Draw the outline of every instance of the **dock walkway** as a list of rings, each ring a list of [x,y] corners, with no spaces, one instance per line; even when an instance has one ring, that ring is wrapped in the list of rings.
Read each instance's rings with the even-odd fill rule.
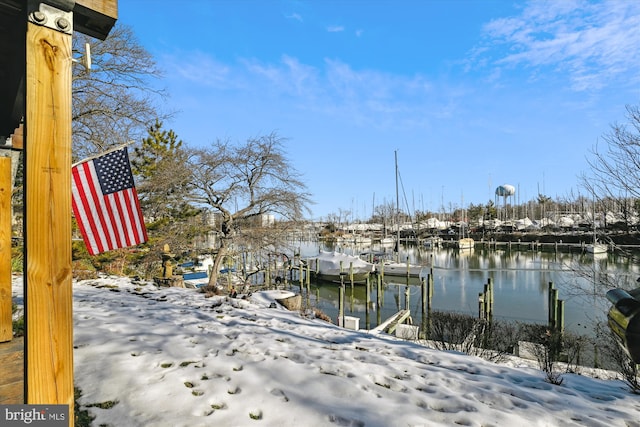
[[[0,364],[0,377],[2,381],[0,384],[0,405],[17,404],[24,404],[24,337],[19,337],[7,342],[0,343],[0,360],[3,360]]]
[[[373,334],[378,334],[383,332],[393,334],[398,324],[402,323],[410,317],[410,310],[402,310],[391,316],[386,320],[375,328],[369,331]]]

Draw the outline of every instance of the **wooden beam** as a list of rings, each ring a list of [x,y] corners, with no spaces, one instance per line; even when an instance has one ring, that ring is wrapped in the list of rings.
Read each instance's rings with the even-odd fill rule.
[[[25,243],[26,285],[25,289],[26,325],[26,404],[68,404],[73,415],[73,362],[71,230],[71,94],[72,36],[28,22],[26,34],[26,108],[24,132],[25,144]]]
[[[10,154],[8,150],[4,149],[5,153],[0,153],[0,337],[0,342],[10,341],[13,337],[12,316],[12,287],[11,264],[11,216],[12,212],[11,201],[12,186],[11,157],[3,156],[2,154]]]
[[[106,39],[110,31],[115,24],[118,17],[118,7],[117,0],[76,0],[73,10],[74,20],[74,30],[102,40]]]
[[[0,136],[7,137],[19,124],[22,119],[24,108],[23,84],[25,59],[24,54],[25,48],[24,44],[26,27],[26,21],[23,9],[26,5],[27,1],[9,0],[0,0],[0,77],[0,124]]]
[[[114,25],[118,17],[118,0],[75,0],[75,2],[67,0],[40,0],[40,3],[44,3],[49,4],[55,7],[67,6],[73,10],[66,10],[73,12],[74,30],[100,39],[104,40]],[[23,0],[0,0],[0,14],[7,15],[19,15],[22,9],[27,2]]]

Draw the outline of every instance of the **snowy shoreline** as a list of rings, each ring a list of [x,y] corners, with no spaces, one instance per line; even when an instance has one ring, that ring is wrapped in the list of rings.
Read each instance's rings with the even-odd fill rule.
[[[249,301],[219,297],[205,298],[202,293],[180,288],[157,288],[151,284],[141,286],[119,276],[74,282],[74,371],[76,386],[83,391],[79,404],[96,418],[92,425],[162,426],[249,425],[290,426],[392,426],[451,425],[640,426],[640,396],[631,394],[622,381],[592,378],[586,375],[565,374],[562,386],[547,384],[543,372],[533,367],[535,362],[514,358],[498,365],[469,355],[433,350],[413,343],[344,329],[316,319],[308,319],[282,308],[269,308],[276,297],[270,293],[254,293]],[[14,301],[22,302],[21,277],[14,277]]]

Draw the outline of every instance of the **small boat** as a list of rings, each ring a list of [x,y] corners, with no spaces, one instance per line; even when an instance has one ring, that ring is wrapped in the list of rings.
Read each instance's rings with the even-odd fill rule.
[[[367,236],[360,235],[356,235],[354,239],[354,243],[358,245],[371,245],[372,243],[372,238]]]
[[[209,277],[206,271],[196,271],[195,272],[183,273],[182,278],[183,276],[183,281],[184,287],[198,289],[208,285],[209,281]],[[182,265],[187,264],[186,262]]]
[[[465,231],[467,227],[466,216],[466,210],[463,210],[463,221],[459,225],[459,238],[456,243],[456,247],[461,250],[473,249],[475,245],[474,239],[470,237],[465,237]]]
[[[349,283],[352,279],[354,283],[365,282],[369,275],[373,272],[375,267],[373,263],[368,262],[358,257],[336,252],[331,252],[321,251],[317,256],[307,258],[306,262],[308,263],[310,271],[315,274],[318,279],[340,283]]]
[[[585,245],[586,252],[593,254],[603,254],[608,252],[608,246],[605,244],[598,241],[597,236],[597,224],[595,210],[595,201],[594,199],[593,210],[593,242]]]
[[[396,240],[394,237],[389,236],[381,238],[380,242],[381,246],[392,246],[394,245]]]
[[[463,250],[466,249],[470,249],[474,248],[475,244],[475,242],[472,238],[468,237],[464,238],[460,238],[456,243],[456,247]]]
[[[420,265],[410,264],[390,261],[386,260],[388,261],[383,261],[375,265],[376,273],[390,276],[413,277],[419,277],[424,267]]]
[[[608,248],[607,244],[601,243],[596,240],[594,243],[589,244],[585,245],[585,248],[586,252],[594,254],[602,254],[607,253],[608,249]]]
[[[423,241],[423,246],[424,244],[425,248],[431,249],[440,248],[442,244],[443,240],[442,237],[438,236],[430,236]]]
[[[213,263],[213,259],[210,257],[198,257],[193,260],[183,262],[177,265],[178,271],[182,273],[184,287],[189,288],[198,289],[207,286],[209,283],[209,270]]]
[[[415,277],[419,277],[423,269],[423,266],[414,264],[409,264],[400,262],[396,262],[391,258],[392,254],[384,252],[367,251],[360,254],[360,258],[366,261],[371,262],[375,265],[375,270],[376,274],[384,274],[390,276]]]

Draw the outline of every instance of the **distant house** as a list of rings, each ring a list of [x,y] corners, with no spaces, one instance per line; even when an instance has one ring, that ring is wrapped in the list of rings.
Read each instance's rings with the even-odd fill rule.
[[[261,224],[259,224],[263,227],[269,227],[274,225],[275,223],[275,216],[272,214],[262,214],[261,217]]]

